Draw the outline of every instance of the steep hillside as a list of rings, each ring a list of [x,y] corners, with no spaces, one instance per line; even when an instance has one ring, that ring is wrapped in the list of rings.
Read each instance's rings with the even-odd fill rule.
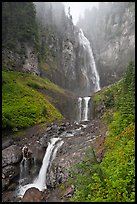
[[[2,125],[3,129],[14,129],[12,130],[23,128],[37,124],[43,122],[47,124],[56,121],[63,121],[63,116],[70,119],[72,117],[76,114],[75,105],[75,97],[72,97],[72,94],[69,93],[60,88],[56,85],[51,82],[47,79],[43,79],[37,76],[33,76],[28,74],[18,72],[10,71],[3,71],[2,74]],[[73,110],[73,112],[67,113],[67,110]],[[72,104],[69,102],[72,101]]]
[[[70,14],[66,16],[64,6],[61,2],[36,2],[34,7],[34,3],[13,3],[7,2],[3,4],[3,11],[2,22],[3,28],[2,39],[3,43],[2,50],[2,66],[4,70],[9,70],[25,72],[30,73],[44,77],[49,78],[53,82],[64,88],[74,92],[78,95],[88,95],[92,91],[94,91],[95,82],[94,79],[94,74],[92,71],[93,67],[93,63],[90,56],[89,49],[86,50],[85,45],[85,37],[83,32],[77,27],[73,25],[72,18]],[[86,47],[89,43],[86,38]],[[15,28],[18,30],[15,33]],[[30,12],[32,15],[28,16]],[[88,87],[88,94],[87,91],[87,85]]]
[[[39,26],[40,34],[40,43],[41,47],[40,52],[40,61],[39,66],[41,74],[43,77],[47,76],[50,80],[64,88],[68,89],[72,91],[78,95],[88,95],[92,91],[94,91],[94,74],[92,71],[93,67],[93,63],[91,60],[89,52],[88,47],[84,48],[89,43],[85,39],[84,33],[77,27],[72,24],[72,18],[70,14],[66,16],[63,4],[59,3],[60,2],[54,3],[49,2],[47,3],[43,2],[39,3],[40,2],[36,3],[36,18]],[[89,86],[88,89],[88,94],[87,91],[87,86]],[[46,20],[44,19],[46,15]]]
[[[76,187],[76,191],[71,201],[80,202],[82,201],[87,202],[135,202],[135,68],[133,62],[131,62],[128,67],[127,71],[123,79],[111,86],[107,87],[103,89],[94,96],[95,104],[95,110],[97,115],[107,124],[108,128],[108,133],[104,145],[101,144],[94,148],[97,158],[101,154],[105,155],[100,161],[92,162],[91,161],[92,150],[90,150],[87,156],[84,161],[83,161],[74,168],[71,181]],[[102,112],[100,111],[103,109],[98,109],[99,106],[104,108]]]
[[[39,46],[37,25],[36,23],[35,18],[36,13],[34,5],[32,2],[3,2],[2,5],[2,69],[18,71],[23,71],[35,74],[39,74],[38,65],[38,44]]]
[[[3,8],[2,21],[3,30],[2,37],[2,61],[3,69],[13,70],[27,72],[39,75],[48,78],[53,82],[64,88],[74,92],[79,96],[84,94],[88,95],[92,91],[94,93],[94,81],[93,64],[89,56],[88,46],[86,49],[84,43],[89,44],[88,39],[90,40],[93,51],[93,55],[95,59],[96,66],[100,76],[101,87],[111,84],[120,79],[125,71],[127,64],[130,59],[134,60],[135,46],[135,15],[134,2],[128,2],[100,3],[98,9],[94,8],[90,11],[85,12],[84,18],[79,20],[78,27],[73,25],[71,14],[66,15],[64,5],[59,2],[36,2],[35,4],[27,2],[23,3],[6,2],[2,4]],[[83,36],[79,28],[79,26],[83,29]],[[90,90],[86,93],[88,85]],[[16,33],[15,31],[15,27],[17,27]]]
[[[91,10],[86,10],[84,18],[79,18],[78,26],[82,28],[85,31],[86,35],[90,41],[94,51],[95,59],[100,76],[101,83],[101,87],[111,84],[120,79],[125,71],[125,67],[127,67],[129,59],[135,60],[135,2],[100,2],[98,9],[95,7]]]

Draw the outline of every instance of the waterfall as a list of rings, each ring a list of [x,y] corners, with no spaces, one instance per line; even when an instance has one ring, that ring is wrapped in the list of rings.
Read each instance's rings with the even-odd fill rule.
[[[78,100],[78,111],[79,109],[78,117],[78,121],[88,121],[88,105],[90,98],[91,97],[86,97],[87,96],[85,95],[90,95],[93,92],[91,91],[95,92],[99,91],[101,89],[100,86],[100,79],[96,66],[95,60],[94,58],[92,49],[89,41],[85,36],[81,28],[79,31],[79,40],[80,44],[84,50],[83,50],[85,54],[84,59],[83,66],[81,69],[84,79],[85,82],[86,80],[86,88],[83,84],[84,88],[84,92],[81,93],[86,96],[82,98],[83,97],[79,97]]]
[[[81,121],[81,117],[82,111],[81,112],[82,106],[82,98],[80,96],[78,99],[78,121]]]
[[[80,29],[79,36],[79,41],[85,51],[86,52],[88,53],[89,61],[89,66],[87,66],[87,61],[86,60],[86,65],[84,66],[83,66],[82,70],[85,80],[86,78],[87,87],[87,91],[90,91],[92,84],[90,84],[91,80],[94,85],[94,92],[96,92],[100,90],[101,89],[100,86],[100,79],[96,66],[95,60],[94,58],[92,49],[89,41],[85,36],[82,30],[83,29]]]
[[[79,97],[78,100],[78,121],[82,121],[80,120],[84,121],[88,121],[88,107],[89,101],[91,97]]]
[[[29,172],[29,161],[27,160],[22,160],[20,164],[20,181],[28,176]]]
[[[83,121],[88,121],[88,105],[90,98],[91,97],[85,97],[83,98],[84,100],[84,104],[83,117]]]
[[[51,161],[55,158],[58,148],[63,144],[63,141],[61,141],[58,143],[57,141],[61,140],[61,138],[51,138],[50,143],[49,141],[48,146],[46,150],[45,156],[44,156],[41,168],[39,172],[39,174],[32,184],[28,184],[23,186],[19,186],[19,189],[18,196],[22,197],[26,191],[28,189],[32,187],[38,188],[41,192],[42,191],[47,188],[46,183],[46,177],[47,171]]]
[[[42,189],[46,188],[46,175],[47,171],[50,161],[52,151],[54,147],[54,144],[61,138],[52,138],[51,141],[51,143],[49,143],[47,149],[42,163],[42,167],[41,168],[38,176],[34,182],[34,183],[37,187],[39,190],[44,190]]]
[[[65,141],[61,141],[57,144],[56,148],[55,148],[53,153],[52,156],[51,162],[55,159],[57,152],[57,150],[61,147],[64,142]]]

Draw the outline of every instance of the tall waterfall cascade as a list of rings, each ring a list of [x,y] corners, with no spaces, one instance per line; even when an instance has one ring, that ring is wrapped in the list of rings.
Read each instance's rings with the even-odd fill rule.
[[[89,62],[88,61],[88,65],[86,61],[83,67],[81,71],[82,71],[84,78],[86,81],[86,88],[85,92],[91,94],[92,90],[95,92],[99,91],[101,89],[100,84],[100,79],[96,66],[95,60],[94,58],[92,49],[89,41],[85,36],[82,30],[83,29],[80,29],[79,34],[79,41],[85,52],[88,56]],[[79,97],[78,100],[78,121],[88,121],[88,115],[89,101],[91,97],[87,96],[88,97]]]
[[[82,30],[83,29],[80,29],[79,34],[79,41],[85,51],[88,55],[89,59],[89,66],[83,66],[82,70],[83,74],[85,77],[87,85],[87,89],[88,91],[91,87],[91,83],[90,83],[91,81],[94,85],[94,92],[96,92],[100,90],[101,89],[100,86],[100,79],[96,66],[95,60],[94,58],[92,49],[89,41],[85,36]]]
[[[50,143],[49,141],[48,146],[46,150],[45,155],[43,159],[42,165],[38,175],[37,178],[34,179],[33,183],[22,186],[20,184],[19,189],[19,193],[17,194],[21,197],[23,196],[27,189],[31,188],[32,187],[38,188],[41,192],[42,191],[47,188],[46,183],[46,177],[47,171],[49,166],[56,156],[57,151],[61,146],[64,142],[60,139],[62,138],[51,138]]]

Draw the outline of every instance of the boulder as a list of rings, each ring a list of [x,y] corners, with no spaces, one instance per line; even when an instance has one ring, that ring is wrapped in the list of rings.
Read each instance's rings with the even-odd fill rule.
[[[42,147],[47,148],[48,144],[48,139],[49,141],[48,136],[46,133],[42,138],[41,137],[39,141]]]
[[[13,144],[13,140],[11,139],[8,140],[2,143],[2,150],[8,147]]]
[[[64,126],[62,126],[58,128],[58,134],[62,134],[61,133],[66,130],[66,127]]]
[[[31,188],[29,188],[25,193],[21,201],[22,202],[41,202],[43,198],[43,192],[39,191],[37,188],[33,187]]]
[[[9,166],[6,166],[2,168],[2,172],[3,178],[9,177],[11,179],[18,175],[19,173],[19,168],[16,167],[12,165],[7,165]]]
[[[12,164],[20,162],[22,157],[22,153],[20,147],[19,147],[16,145],[12,145],[7,148],[3,150],[2,151],[2,167]]]
[[[12,166],[14,165],[9,165],[2,168],[2,190],[4,190],[8,187],[11,182],[11,180],[12,182],[14,178],[19,175],[19,169],[20,171],[19,166],[20,165]]]

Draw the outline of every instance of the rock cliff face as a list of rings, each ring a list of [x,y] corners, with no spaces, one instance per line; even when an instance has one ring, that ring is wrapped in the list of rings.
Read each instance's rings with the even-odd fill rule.
[[[79,26],[83,29],[86,36],[88,38],[93,49],[93,53],[100,77],[101,87],[111,84],[120,79],[122,76],[130,59],[134,59],[135,37],[135,15],[134,2],[116,2],[100,3],[98,9],[94,7],[91,11],[87,11],[83,19],[79,20],[78,27],[73,25],[71,15],[66,16],[63,4],[58,2],[35,2],[36,10],[36,18],[30,19],[30,23],[34,24],[31,35],[34,37],[27,36],[28,28],[23,19],[23,26],[26,26],[26,33],[22,35],[22,26],[21,28],[22,41],[19,36],[12,36],[17,38],[16,43],[16,49],[10,49],[10,44],[6,47],[6,38],[3,37],[3,60],[2,58],[3,68],[10,70],[23,71],[39,75],[43,77],[48,77],[50,80],[64,88],[71,90],[79,96],[89,95],[87,94],[94,92],[94,76],[90,59],[89,54],[81,43]],[[12,29],[9,24],[8,33],[10,33]],[[3,13],[3,23],[6,18]],[[26,18],[27,12],[22,18]],[[6,34],[6,29],[4,26],[4,30]],[[37,25],[37,30],[36,27],[35,22]],[[15,23],[20,23],[15,21]]]
[[[38,46],[37,26],[35,18],[35,8],[33,3],[31,2],[20,2],[22,3],[14,2],[3,2],[2,5],[2,68],[8,70],[19,71],[23,71],[35,74],[39,74],[38,65],[38,49],[37,44]]]
[[[47,9],[49,2],[44,10],[44,2],[43,5],[43,9],[42,11],[39,3],[36,4],[37,16],[37,20],[41,27],[41,37],[40,42],[42,50],[40,54],[41,56],[41,60],[39,66],[42,77],[48,77],[50,80],[64,88],[73,91],[76,95],[81,96],[87,95],[94,91],[94,82],[92,79],[93,74],[92,71],[92,66],[90,54],[88,48],[86,51],[87,42],[83,33],[79,28],[73,25],[71,17],[66,16],[62,7],[62,16],[64,20],[62,20],[56,16],[54,11],[52,16],[54,20],[51,23],[50,21],[46,22],[44,21],[44,17],[43,13],[46,13],[46,17],[49,14]],[[51,4],[50,8],[54,9],[55,4]]]
[[[79,19],[78,26],[81,27],[85,31],[86,35],[90,41],[94,51],[95,59],[100,76],[101,84],[102,87],[111,84],[120,79],[126,68],[129,61],[135,59],[134,53],[135,54],[135,2],[100,2],[98,9],[94,7],[91,11],[86,11],[84,19]]]
[[[37,54],[32,46],[25,43],[24,46],[24,53],[22,53],[14,52],[13,50],[5,49],[2,50],[2,59],[3,69],[9,70],[20,71],[21,71],[34,74],[34,75],[38,75],[40,74],[38,66],[38,58]],[[20,50],[21,52],[21,47]]]

